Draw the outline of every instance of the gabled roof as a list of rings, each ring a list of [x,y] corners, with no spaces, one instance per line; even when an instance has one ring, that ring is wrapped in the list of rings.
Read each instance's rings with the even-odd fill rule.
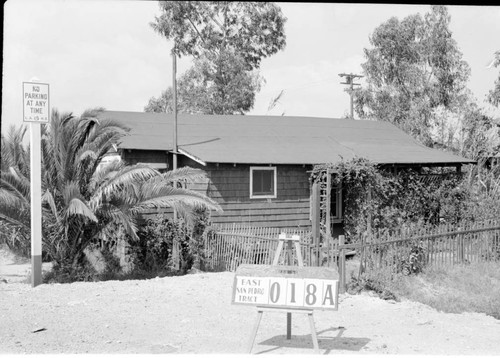
[[[386,122],[359,120],[307,117],[234,115],[194,115],[178,114],[178,150],[204,162],[221,163],[276,164],[312,164],[333,163],[358,157],[365,158],[377,164],[429,164],[427,165],[473,163],[474,161],[438,150],[425,147],[390,123]],[[158,113],[105,111],[101,116],[119,121],[131,128],[130,134],[123,139],[119,147],[124,149],[172,151],[173,144],[173,114]]]

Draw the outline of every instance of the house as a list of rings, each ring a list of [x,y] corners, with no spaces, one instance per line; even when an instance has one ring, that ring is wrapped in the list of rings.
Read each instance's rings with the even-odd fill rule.
[[[462,165],[473,161],[444,152],[425,147],[388,122],[325,118],[302,117],[233,115],[193,115],[179,114],[177,123],[178,167],[187,166],[204,169],[208,176],[208,181],[196,187],[220,203],[224,213],[212,213],[212,223],[237,223],[255,226],[310,229],[310,172],[315,164],[333,163],[337,161],[361,157],[378,164],[396,169],[403,167],[456,167],[458,171]],[[173,114],[157,113],[105,111],[101,116],[119,121],[130,127],[130,134],[117,146],[122,159],[129,164],[147,163],[159,170],[171,170],[173,161]],[[341,191],[332,191],[333,214],[338,223],[342,223],[342,206]]]

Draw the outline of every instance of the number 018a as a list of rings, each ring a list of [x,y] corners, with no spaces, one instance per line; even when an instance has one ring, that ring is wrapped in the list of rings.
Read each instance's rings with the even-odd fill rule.
[[[269,303],[281,305],[301,307],[335,307],[336,301],[336,282],[330,280],[308,279],[276,279],[271,281],[269,292]]]

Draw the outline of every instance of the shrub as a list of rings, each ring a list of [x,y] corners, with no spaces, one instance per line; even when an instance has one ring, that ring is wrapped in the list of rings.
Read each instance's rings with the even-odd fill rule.
[[[437,173],[433,170],[425,171],[421,174],[431,174],[427,179],[422,175],[410,169],[402,170],[396,175],[379,168],[374,164],[364,159],[356,158],[349,161],[326,165],[319,165],[315,167],[311,176],[311,181],[325,181],[327,167],[333,173],[332,184],[343,187],[344,201],[344,226],[348,242],[359,241],[368,231],[369,226],[375,231],[397,232],[403,227],[428,225],[437,225],[441,220],[453,224],[472,218],[470,206],[473,197],[470,185],[465,182],[463,176],[451,172]]]
[[[107,247],[109,246],[104,246],[100,251],[104,259],[105,264],[105,268],[103,272],[98,275],[99,280],[105,281],[106,280],[112,280],[119,279],[122,275],[122,269],[120,263],[120,259]]]
[[[31,242],[30,233],[21,227],[12,226],[0,221],[0,244],[4,243],[13,252],[17,255],[24,257],[30,257],[31,253]]]
[[[192,265],[197,270],[204,269],[205,254],[204,245],[204,232],[210,226],[208,212],[205,208],[196,208],[193,213],[194,215],[193,221],[194,221],[193,227],[191,233],[191,237],[189,241],[189,245],[190,254],[193,260]]]
[[[98,281],[98,274],[89,262],[85,258],[81,264],[75,269],[72,265],[68,265],[57,263],[56,262],[52,268],[52,270],[44,274],[42,279],[44,283],[70,283],[78,281]]]
[[[113,235],[108,229],[119,222],[132,238],[136,236],[136,221],[140,214],[155,208],[173,207],[187,211],[194,205],[201,205],[220,211],[220,206],[210,198],[198,192],[173,186],[177,182],[192,182],[205,177],[206,173],[199,169],[185,167],[162,173],[144,164],[127,165],[124,161],[114,161],[102,166],[101,160],[128,131],[124,124],[106,118],[101,109],[87,110],[79,117],[53,110],[49,126],[42,126],[41,145],[42,165],[41,169],[42,183],[42,211],[43,249],[51,260],[64,270],[74,268],[76,278],[81,266],[85,265],[85,251],[96,241]],[[0,222],[8,223],[26,232],[30,231],[29,151],[21,144],[26,130],[13,128],[6,137],[1,136],[0,191]],[[13,236],[22,239],[16,243],[21,250],[26,251],[29,244],[29,235]]]
[[[134,267],[134,271],[138,272],[164,274],[171,272],[174,265],[172,254],[174,243],[178,243],[180,250],[179,255],[181,272],[185,273],[192,267],[194,260],[186,225],[184,221],[179,219],[175,221],[165,215],[160,214],[146,221],[146,224],[142,226],[138,232],[139,241],[130,240],[130,253]]]

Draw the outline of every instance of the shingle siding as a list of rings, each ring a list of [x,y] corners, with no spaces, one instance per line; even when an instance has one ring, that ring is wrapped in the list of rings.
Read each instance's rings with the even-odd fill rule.
[[[212,213],[211,219],[214,224],[241,223],[251,226],[290,228],[310,228],[309,211],[309,176],[307,172],[312,167],[300,165],[276,165],[277,171],[277,198],[269,199],[250,199],[250,167],[263,165],[239,164],[219,164],[209,163],[205,166],[189,158],[179,155],[178,160],[178,167],[187,166],[204,170],[207,174],[208,183],[198,183],[191,188],[206,194],[218,202],[224,211],[223,213]],[[121,155],[128,164],[145,163],[168,163],[170,169],[172,165],[172,158],[162,151],[146,151],[124,150]],[[149,217],[155,214],[154,210],[145,217]]]
[[[306,171],[312,169],[308,166],[296,165],[277,165],[277,199],[250,199],[250,170],[251,164],[239,164],[235,166],[231,164],[214,164],[210,163],[205,166],[183,156],[182,165],[200,168],[207,172],[209,183],[207,189],[207,194],[218,202],[224,210],[223,214],[212,213],[212,222],[216,224],[227,223],[244,223],[252,226],[275,227],[287,228],[292,227],[310,228],[309,211],[309,175]]]

